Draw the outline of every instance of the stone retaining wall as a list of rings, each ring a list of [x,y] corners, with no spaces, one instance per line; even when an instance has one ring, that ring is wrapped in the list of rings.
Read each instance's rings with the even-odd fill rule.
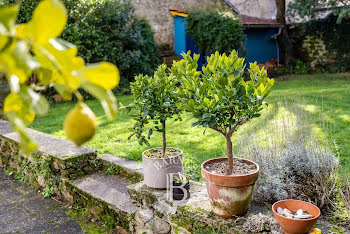
[[[6,121],[0,120],[0,166],[5,168],[8,174],[13,174],[19,180],[34,185],[37,189],[41,188],[44,196],[50,196],[54,195],[65,200],[71,201],[72,197],[67,190],[65,185],[66,181],[84,176],[84,175],[93,173],[102,165],[100,161],[96,159],[96,151],[87,147],[76,147],[73,143],[30,129],[28,131],[38,144],[39,150],[29,154],[20,154],[19,143],[20,139],[18,134],[12,130],[11,125]]]
[[[228,219],[224,219],[216,216],[212,213],[205,185],[201,183],[190,181],[190,199],[182,201],[173,201],[166,190],[152,189],[146,186],[142,181],[142,164],[108,154],[96,156],[96,152],[88,147],[77,147],[72,143],[43,133],[28,129],[29,133],[33,136],[39,146],[39,150],[30,155],[21,154],[19,150],[19,137],[12,129],[8,122],[0,120],[0,166],[5,168],[8,174],[13,174],[17,179],[42,189],[45,196],[55,195],[59,198],[69,201],[74,209],[80,212],[77,216],[82,222],[89,222],[94,220],[95,224],[108,228],[102,233],[172,234],[205,233],[281,233],[281,229],[272,215],[269,207],[251,203],[248,212],[245,216]],[[317,226],[323,230],[327,230],[331,225],[323,220],[319,220]]]
[[[206,189],[204,184],[191,181],[191,195],[190,199],[182,201],[174,201],[169,198],[166,190],[158,190],[149,188],[141,182],[127,186],[132,201],[139,207],[135,215],[135,222],[131,231],[135,233],[159,234],[175,233],[179,234],[200,233],[266,233],[281,233],[281,230],[274,218],[268,214],[268,208],[253,204],[245,217],[239,217],[232,219],[224,219],[214,215],[211,210],[210,203],[208,198]]]

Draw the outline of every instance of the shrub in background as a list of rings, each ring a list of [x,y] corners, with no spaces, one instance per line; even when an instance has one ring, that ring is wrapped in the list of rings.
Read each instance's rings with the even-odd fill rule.
[[[140,19],[133,15],[134,9],[130,1],[100,0],[91,0],[87,1],[77,0],[63,0],[68,12],[68,23],[61,37],[66,40],[78,46],[78,55],[84,58],[87,63],[92,63],[103,60],[118,65],[121,75],[120,91],[128,91],[129,87],[129,82],[133,81],[135,76],[139,74],[152,74],[160,62],[157,52],[156,46],[151,28],[146,20]],[[23,23],[29,20],[35,7],[41,0],[34,0],[32,1],[22,1],[19,16],[17,23]],[[16,3],[16,0],[4,0],[0,5],[7,5]]]
[[[293,46],[295,57],[305,62],[310,62],[316,59],[321,61],[326,60],[329,66],[326,70],[330,71],[330,72],[341,71],[341,69],[335,69],[338,67],[343,67],[346,69],[350,69],[349,65],[350,61],[350,18],[343,18],[341,22],[337,22],[338,18],[338,15],[330,14],[328,16],[322,19],[308,21],[308,22],[295,25],[297,26],[289,30],[290,37],[293,42]],[[307,51],[305,49],[305,40],[309,45]],[[325,55],[322,44],[324,45],[327,52]],[[323,40],[320,45],[319,40]],[[332,71],[331,70],[332,67],[336,67]],[[321,67],[325,68],[324,63]]]
[[[220,53],[224,53],[225,52],[229,54],[233,50],[243,50],[243,43],[245,39],[240,21],[231,14],[226,12],[225,14],[213,11],[193,11],[188,14],[187,20],[188,24],[187,29],[187,33],[195,42],[197,46],[201,53],[205,55],[217,51]]]
[[[73,12],[74,20],[68,25],[63,33],[65,39],[74,43],[78,46],[80,55],[89,62],[104,60],[117,64],[121,72],[121,85],[127,88],[129,82],[133,81],[135,76],[139,74],[152,74],[160,62],[158,56],[154,39],[150,26],[146,20],[136,18],[133,14],[134,9],[129,1],[122,2],[118,1],[106,0],[91,4],[89,8],[88,14],[80,15],[80,12]]]

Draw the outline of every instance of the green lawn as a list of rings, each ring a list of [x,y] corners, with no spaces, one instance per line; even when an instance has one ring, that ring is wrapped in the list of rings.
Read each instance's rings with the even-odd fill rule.
[[[245,146],[249,140],[253,136],[264,144],[268,145],[272,142],[279,141],[283,137],[279,136],[285,127],[289,125],[288,130],[295,134],[297,129],[305,129],[310,132],[319,140],[326,144],[332,144],[334,139],[338,147],[341,157],[341,175],[350,174],[350,74],[319,74],[317,75],[296,75],[282,77],[276,80],[276,84],[267,100],[269,104],[262,113],[261,117],[252,121],[235,133],[234,138],[236,152],[242,152],[237,150]],[[225,142],[223,137],[209,128],[203,136],[203,129],[198,127],[191,128],[192,119],[186,114],[181,122],[168,122],[168,146],[174,146],[180,148],[184,151],[184,163],[187,171],[199,176],[199,164],[209,158],[225,155]],[[101,153],[111,153],[117,156],[129,158],[135,160],[141,160],[141,154],[148,146],[140,146],[135,138],[128,140],[133,121],[126,113],[119,112],[115,120],[110,122],[106,118],[101,107],[97,101],[92,100],[86,102],[96,114],[99,122],[99,128],[95,137],[85,145],[97,149]],[[49,112],[46,116],[37,118],[30,127],[59,137],[65,138],[62,125],[65,116],[75,103],[52,104]],[[161,146],[161,137],[160,133],[154,133],[150,142],[152,147]],[[131,102],[131,96],[120,96],[117,100],[125,105]]]

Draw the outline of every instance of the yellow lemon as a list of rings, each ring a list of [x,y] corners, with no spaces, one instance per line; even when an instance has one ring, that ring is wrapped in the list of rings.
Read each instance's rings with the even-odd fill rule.
[[[311,231],[314,232],[316,234],[321,234],[322,233],[321,229],[317,228],[315,228]]]
[[[72,140],[75,144],[79,146],[90,140],[94,135],[96,131],[97,127],[97,123],[95,114],[92,111],[86,104],[80,102],[68,113],[65,119],[64,124],[64,131],[68,138]]]

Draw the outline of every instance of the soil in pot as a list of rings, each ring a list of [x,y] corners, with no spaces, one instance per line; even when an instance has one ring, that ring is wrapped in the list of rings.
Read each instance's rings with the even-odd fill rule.
[[[165,155],[163,155],[163,151],[162,148],[154,148],[145,152],[145,155],[151,158],[166,158],[175,156],[179,155],[179,154],[181,151],[175,148],[167,148],[166,151]]]
[[[186,200],[190,198],[190,185],[188,181],[184,186],[184,184],[175,182],[173,180],[173,190],[172,192],[173,196],[173,200]],[[186,190],[187,191],[186,196],[184,190]]]
[[[250,174],[256,171],[257,167],[253,164],[248,163],[243,160],[238,158],[234,158],[233,165],[233,169],[230,173],[227,169],[228,160],[216,161],[209,163],[204,166],[204,169],[208,172],[212,174],[219,175],[225,175],[234,176],[245,175]]]

